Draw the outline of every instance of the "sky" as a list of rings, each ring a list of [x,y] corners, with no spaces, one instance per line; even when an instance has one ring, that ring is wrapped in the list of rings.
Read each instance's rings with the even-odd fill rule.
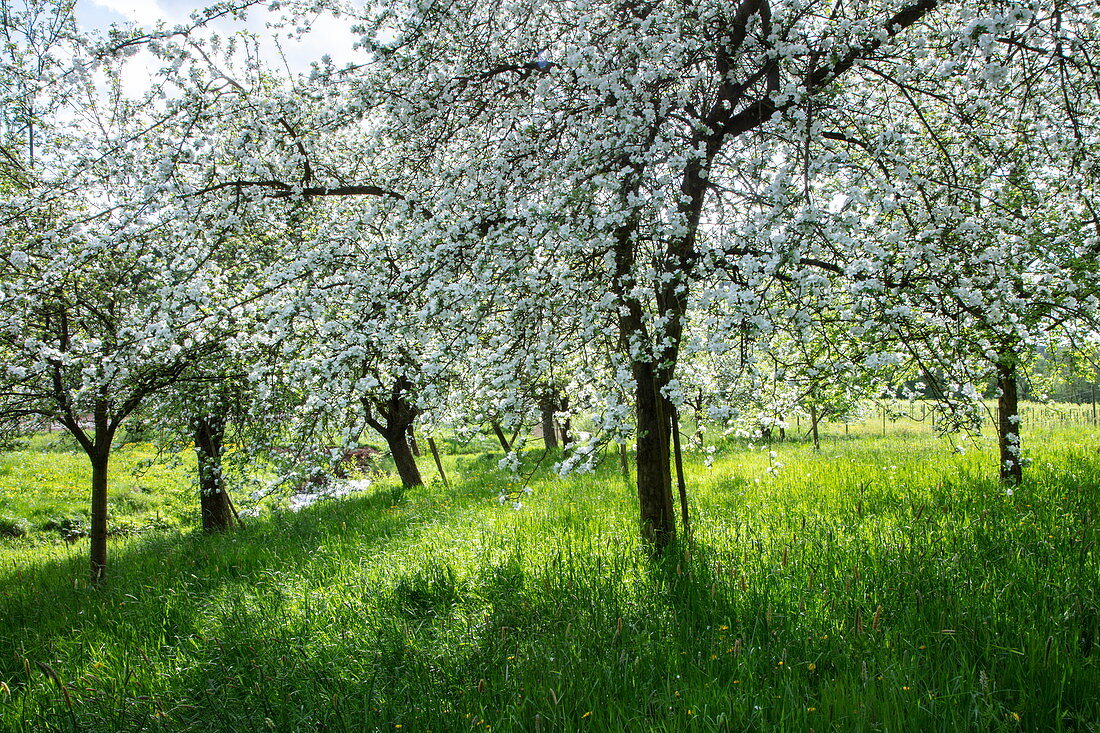
[[[190,0],[78,0],[76,7],[77,22],[86,30],[105,29],[113,24],[123,25],[129,23],[145,26],[155,25],[158,21],[163,21],[171,25],[183,22],[189,17],[190,13],[203,7],[204,3]]]
[[[151,27],[161,21],[170,26],[187,23],[192,13],[201,10],[214,0],[77,0],[75,10],[77,21],[83,31],[104,31],[113,25],[132,25]],[[288,64],[293,71],[306,71],[311,62],[326,54],[338,65],[354,60],[352,45],[357,38],[350,33],[348,20],[339,20],[327,13],[313,18],[311,25],[311,32],[301,39],[293,40],[280,39],[280,46],[286,54]],[[276,51],[271,32],[264,26],[271,16],[261,7],[250,11],[247,22],[220,19],[212,25],[220,34],[246,28],[267,41],[261,41],[261,52],[265,49],[274,55]],[[152,59],[139,53],[130,62],[127,85],[134,92],[139,92],[155,69]]]

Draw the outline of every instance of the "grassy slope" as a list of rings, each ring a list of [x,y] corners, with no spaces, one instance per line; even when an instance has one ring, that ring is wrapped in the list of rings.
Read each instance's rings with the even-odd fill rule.
[[[488,460],[468,464],[462,481],[450,490],[432,486],[397,498],[387,491],[252,522],[244,531],[221,537],[154,533],[114,543],[110,584],[99,591],[85,588],[85,547],[7,545],[0,553],[0,681],[0,729],[29,730],[699,730],[937,730],[1093,729],[1100,717],[1099,579],[1095,546],[1100,460],[1094,431],[1032,442],[1036,463],[1023,486],[1010,495],[988,478],[991,453],[985,444],[953,456],[929,437],[835,440],[816,456],[804,447],[781,446],[773,476],[767,451],[730,450],[710,468],[689,467],[696,526],[696,547],[657,567],[636,551],[633,497],[616,470],[564,479],[538,474],[519,512],[495,501],[509,483]]]

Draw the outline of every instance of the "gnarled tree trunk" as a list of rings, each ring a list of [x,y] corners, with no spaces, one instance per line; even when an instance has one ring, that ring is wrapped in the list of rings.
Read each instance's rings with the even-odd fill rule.
[[[196,417],[193,421],[193,432],[199,481],[201,525],[204,531],[211,532],[223,531],[231,528],[237,518],[224,484],[221,462],[222,451],[225,429],[225,418],[219,414]]]
[[[545,447],[549,450],[555,450],[559,448],[555,418],[558,407],[557,391],[552,387],[546,389],[541,395],[538,403],[541,416],[541,428]]]
[[[383,436],[386,440],[403,486],[408,487],[423,485],[423,481],[410,446],[403,432],[398,435],[387,434]]]
[[[398,474],[404,487],[421,486],[423,482],[407,437],[420,410],[416,405],[413,398],[413,384],[403,375],[395,379],[387,400],[379,401],[363,400],[367,423],[386,440]],[[376,409],[380,420],[373,416]]]

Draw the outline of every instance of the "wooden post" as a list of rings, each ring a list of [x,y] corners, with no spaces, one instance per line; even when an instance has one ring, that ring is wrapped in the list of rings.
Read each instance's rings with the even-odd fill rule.
[[[445,487],[449,487],[448,481],[441,463],[440,456],[435,442],[432,436],[427,437],[428,444],[434,459],[438,472]]]
[[[820,444],[818,427],[819,419],[816,402],[811,402],[810,406],[811,434],[815,453],[820,450]]]
[[[678,414],[675,405],[671,405],[672,415],[672,432],[674,455],[682,517],[685,538],[690,543],[692,538],[686,492],[686,485],[682,463],[681,447]]]
[[[505,435],[499,422],[495,420],[491,420],[491,426],[505,454],[509,453],[511,450],[511,445],[508,440],[506,435]]]

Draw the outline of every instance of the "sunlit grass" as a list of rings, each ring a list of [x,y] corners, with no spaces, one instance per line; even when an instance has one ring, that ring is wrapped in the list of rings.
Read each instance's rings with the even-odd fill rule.
[[[78,527],[89,515],[91,467],[87,457],[71,439],[55,435],[33,437],[24,449],[0,454],[0,517],[22,518],[29,535],[57,539],[59,528]],[[179,526],[194,522],[194,498],[191,484],[194,460],[190,455],[162,456],[149,444],[125,444],[112,454],[109,472],[110,529],[114,532],[128,532],[148,526]]]
[[[543,469],[527,479],[499,473],[495,457],[451,459],[452,488],[438,484],[401,493],[382,481],[378,492],[251,521],[242,531],[218,537],[161,532],[113,542],[110,582],[100,590],[86,588],[84,546],[7,547],[0,562],[0,727],[15,730],[810,730],[950,730],[1087,729],[1099,719],[1100,570],[1095,553],[1100,433],[1081,429],[1036,439],[1025,484],[1010,493],[993,478],[994,454],[985,442],[967,443],[963,455],[931,436],[828,440],[819,454],[805,444],[784,443],[748,450],[739,440],[722,446],[712,468],[688,460],[695,537],[662,563],[651,563],[637,547],[635,498],[610,457],[596,474],[559,478]],[[496,501],[501,492],[526,488],[521,510]]]

